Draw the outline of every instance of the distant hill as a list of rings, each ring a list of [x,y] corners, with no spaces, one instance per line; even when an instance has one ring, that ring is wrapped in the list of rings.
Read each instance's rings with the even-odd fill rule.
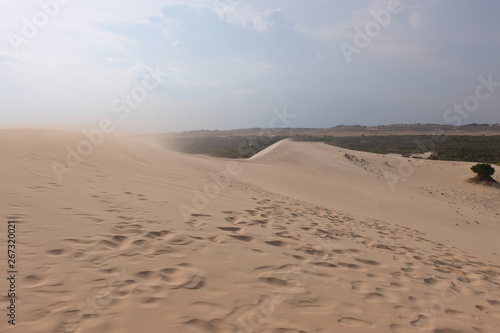
[[[214,137],[237,136],[257,136],[261,135],[270,136],[285,136],[289,137],[297,135],[328,136],[396,135],[432,135],[436,134],[457,135],[500,135],[500,124],[472,124],[460,126],[429,124],[395,124],[393,125],[367,126],[353,125],[341,125],[329,128],[255,128],[228,130],[201,130],[181,132],[174,132],[158,135],[166,135],[170,137]]]
[[[205,155],[228,158],[248,158],[277,142],[289,138],[295,141],[318,142],[323,142],[329,145],[355,150],[383,154],[399,154],[406,157],[414,157],[456,161],[478,162],[500,164],[500,124],[488,125],[474,124],[457,127],[453,126],[426,124],[400,124],[369,127],[356,125],[342,125],[331,128],[319,129],[293,128],[277,129],[262,129],[258,128],[223,131],[208,131],[204,130],[161,134],[152,135],[155,139],[168,148],[185,153]]]

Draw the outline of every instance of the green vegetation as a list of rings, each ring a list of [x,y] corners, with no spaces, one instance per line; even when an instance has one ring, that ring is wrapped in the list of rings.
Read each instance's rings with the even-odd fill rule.
[[[475,174],[476,172],[476,176],[470,179],[469,181],[473,183],[487,184],[496,184],[496,182],[491,176],[495,173],[495,169],[489,164],[484,163],[480,163],[471,167],[471,169]]]
[[[321,137],[305,136],[297,136],[293,139],[297,141],[307,141],[324,142],[328,144],[344,148],[375,153],[384,154],[394,153],[409,157],[413,154],[419,154],[427,152],[432,152],[430,159],[456,161],[480,162],[494,164],[500,164],[500,136],[433,135],[388,135],[386,136],[373,136],[341,137],[325,136]]]
[[[472,171],[477,174],[477,176],[485,178],[486,177],[491,177],[495,172],[495,170],[491,165],[483,163],[479,163],[481,164],[477,164],[472,167],[471,168]]]
[[[285,136],[226,136],[224,137],[192,137],[172,138],[168,139],[170,148],[182,152],[192,154],[202,154],[216,157],[229,158],[248,158],[254,155],[273,144],[286,138]]]
[[[182,152],[194,154],[203,154],[217,157],[234,158],[248,158],[269,146],[283,139],[288,138],[302,142],[323,142],[327,144],[344,148],[381,154],[400,154],[406,157],[416,154],[432,152],[430,159],[457,161],[479,162],[491,164],[500,164],[500,135],[490,136],[444,135],[393,135],[337,137],[333,136],[301,135],[288,136],[282,135],[278,132],[259,135],[239,136],[235,135],[227,136],[201,136],[169,138],[170,148]]]

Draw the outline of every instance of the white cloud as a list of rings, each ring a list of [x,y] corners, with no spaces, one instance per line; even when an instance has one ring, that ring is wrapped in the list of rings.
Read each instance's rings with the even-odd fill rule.
[[[270,27],[274,25],[274,21],[272,19],[273,14],[282,10],[278,8],[279,9],[273,9],[267,10],[263,12],[258,13],[252,20],[253,25],[256,30],[260,32],[264,32],[269,31]]]
[[[496,68],[499,23],[494,16],[496,5],[450,4],[431,1],[415,3],[401,0],[406,9],[375,37],[352,66],[347,66],[338,47],[341,41],[353,42],[356,27],[362,28],[373,19],[371,12],[387,8],[388,0],[318,0],[314,5],[297,0],[223,2],[234,5],[218,17],[213,0],[145,0],[125,4],[120,0],[71,1],[46,28],[15,57],[6,38],[0,40],[0,97],[3,103],[2,121],[14,118],[72,120],[76,117],[91,118],[108,111],[110,102],[142,78],[146,67],[154,68],[158,65],[169,74],[162,86],[143,103],[136,117],[158,117],[145,122],[161,126],[170,122],[155,121],[165,113],[187,126],[193,126],[192,118],[207,119],[202,125],[208,127],[236,126],[244,119],[249,122],[257,111],[263,113],[283,103],[297,109],[314,110],[314,116],[304,118],[319,119],[315,125],[338,121],[354,123],[358,120],[378,122],[388,109],[406,109],[425,119],[440,100],[441,95],[426,99],[437,78],[442,84],[438,87],[453,96],[459,76],[463,81]],[[37,8],[37,1],[5,2],[0,5],[0,31],[19,31],[22,17],[32,15]],[[461,6],[461,15],[445,15]],[[204,116],[215,110],[225,117]],[[235,109],[240,110],[237,121],[231,118]],[[484,114],[492,118],[496,111],[485,110]],[[393,102],[387,101],[386,91],[391,91]],[[367,115],[366,109],[374,110],[373,115]],[[346,113],[337,110],[353,110]]]

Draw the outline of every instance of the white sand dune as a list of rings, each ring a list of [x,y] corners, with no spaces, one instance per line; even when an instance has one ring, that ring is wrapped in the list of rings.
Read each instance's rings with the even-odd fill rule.
[[[74,132],[38,130],[0,130],[1,220],[18,220],[17,326],[8,325],[4,318],[9,300],[1,283],[0,332],[254,332],[277,333],[377,332],[496,333],[500,324],[500,267],[499,263],[500,209],[499,191],[462,182],[470,174],[469,163],[421,161],[412,173],[398,172],[400,158],[351,151],[321,144],[283,141],[251,159],[236,161],[169,152],[146,140],[109,136],[77,165],[66,170],[60,182],[53,169],[53,162],[65,162],[68,147],[76,149],[84,137]],[[6,261],[6,250],[0,251],[2,266]],[[5,245],[5,230],[0,231],[0,238]],[[5,269],[0,274],[1,281],[5,281]]]
[[[474,163],[445,162],[403,158],[398,156],[385,156],[339,148],[320,143],[300,143],[286,140],[277,144],[273,149],[244,165],[245,171],[242,178],[271,191],[315,204],[367,218],[374,218],[433,234],[441,241],[449,241],[455,246],[459,246],[476,255],[493,260],[498,260],[498,232],[500,232],[500,190],[473,185],[464,181],[473,175],[470,168]]]

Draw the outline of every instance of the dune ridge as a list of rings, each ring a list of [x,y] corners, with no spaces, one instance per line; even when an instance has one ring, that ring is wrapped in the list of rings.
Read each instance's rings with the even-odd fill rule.
[[[50,164],[65,160],[67,145],[75,147],[83,136],[72,131],[0,130],[2,189],[0,193],[2,219],[19,221],[19,303],[22,309],[15,328],[0,322],[1,332],[284,332],[288,333],[365,332],[496,332],[500,321],[500,267],[498,258],[499,212],[499,192],[465,183],[468,163],[423,161],[410,176],[395,172],[400,158],[349,151],[321,144],[284,141],[254,158],[237,162],[242,171],[232,178],[197,211],[185,219],[178,206],[191,202],[233,161],[174,153],[140,138],[110,136],[59,182]],[[402,179],[388,186],[388,171]],[[5,309],[8,299],[1,297],[0,308]]]

